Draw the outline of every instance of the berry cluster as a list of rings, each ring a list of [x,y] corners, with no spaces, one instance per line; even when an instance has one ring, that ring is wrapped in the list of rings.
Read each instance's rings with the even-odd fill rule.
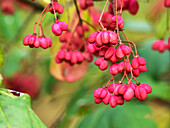
[[[59,36],[61,35],[63,31],[67,31],[68,29],[68,27],[66,23],[65,22],[56,20],[54,24],[52,26],[52,31],[54,35]]]
[[[108,8],[108,11],[104,12],[103,16],[102,17],[102,23],[104,27],[110,30],[115,30],[116,26],[116,25],[112,23],[116,23],[116,19],[115,19],[116,17],[113,18],[114,15],[113,10],[113,4],[115,5],[116,3],[115,3],[116,1],[114,0],[114,2],[112,3],[111,1]],[[123,5],[122,7],[121,0],[117,0],[117,5],[117,10],[120,10],[120,14],[123,10],[129,10],[129,12],[133,15],[134,15],[138,12],[139,6],[138,2],[136,1],[138,0],[123,0],[122,3],[123,1]],[[123,22],[122,26],[119,26],[121,30],[123,28],[124,24]],[[118,19],[118,24],[120,20],[119,18],[121,18],[120,16],[116,16],[118,17],[117,21]]]
[[[42,47],[44,49],[45,49],[52,46],[52,42],[51,38],[43,36],[37,37],[36,34],[31,35],[31,34],[28,35],[23,39],[23,43],[26,47],[27,45],[31,48],[35,48],[33,47],[37,48]]]
[[[25,46],[29,46],[31,48],[35,48],[33,47],[37,48],[42,47],[44,49],[48,48],[52,46],[52,42],[51,38],[45,36],[43,30],[42,26],[41,24],[45,17],[47,13],[48,12],[49,12],[55,15],[55,22],[52,26],[52,31],[54,35],[59,36],[61,35],[63,31],[67,31],[68,29],[68,27],[66,23],[62,21],[58,21],[57,19],[56,12],[60,14],[64,13],[63,12],[63,8],[61,4],[57,2],[53,2],[53,0],[51,3],[47,5],[47,7],[43,10],[35,24],[34,29],[33,35],[30,34],[25,37],[23,41],[23,43]],[[36,26],[40,19],[42,15],[43,15],[43,16],[39,24],[40,28],[40,34],[37,38],[37,33],[36,35],[35,30]]]
[[[121,8],[121,2],[122,0],[117,0],[117,10],[122,10],[120,9],[124,10],[128,10],[130,14],[134,15],[138,12],[139,8],[139,5],[137,0],[123,0],[123,6]],[[109,13],[112,14],[113,14],[113,5],[111,1],[108,8]],[[114,4],[115,4],[115,0],[114,0]]]
[[[79,0],[79,5],[82,10],[84,10],[91,6],[95,5],[93,4],[93,0]]]
[[[129,9],[130,13],[135,14],[137,13],[138,9],[138,2],[135,0],[123,0],[123,6],[119,0],[115,1],[114,2],[115,8],[118,9],[114,12],[115,16],[113,16],[113,11],[112,2],[110,3],[109,8],[111,8],[112,12],[104,12],[104,10],[107,4],[108,0],[107,0],[98,22],[100,26],[99,25],[99,30],[91,34],[88,39],[89,44],[88,45],[88,49],[90,53],[94,53],[100,57],[100,58],[95,59],[94,64],[98,66],[101,71],[106,70],[109,66],[109,61],[112,63],[109,69],[110,73],[112,76],[110,80],[108,82],[103,88],[99,88],[95,90],[93,94],[95,98],[95,103],[99,104],[99,103],[103,102],[105,105],[110,104],[111,107],[115,107],[115,106],[124,104],[124,100],[129,101],[135,96],[137,99],[141,100],[145,100],[147,96],[147,94],[152,92],[152,89],[150,85],[146,84],[145,83],[141,84],[134,78],[139,76],[141,72],[147,72],[146,61],[143,57],[140,57],[137,53],[136,45],[132,42],[129,41],[123,29],[124,29],[124,20],[121,16],[121,12],[122,10]],[[118,73],[122,73],[124,74],[120,81],[117,83],[114,82],[114,78]],[[122,41],[120,37],[119,32],[123,32],[122,33],[127,41]],[[128,82],[124,85],[122,84],[125,77],[126,77]],[[134,79],[136,83],[136,84],[132,83],[132,79]],[[133,56],[132,60],[130,63],[130,59],[131,55]],[[113,84],[108,84],[113,80]],[[119,15],[117,12],[119,9],[120,11]],[[132,48],[132,47],[134,47],[134,52]],[[101,26],[103,30],[100,29]],[[132,6],[133,4],[134,8]],[[131,76],[131,78],[128,77]],[[109,30],[106,29],[111,29]]]
[[[65,32],[61,35],[59,39],[62,44],[60,49],[57,54],[55,59],[56,63],[60,63],[65,62],[71,65],[71,66],[75,64],[80,64],[84,61],[90,62],[93,61],[93,55],[89,52],[87,51],[86,46],[87,48],[87,43],[86,38],[84,41],[84,36],[86,31],[87,32],[89,31],[89,27],[85,25],[81,24],[78,24],[74,32],[69,31]]]
[[[170,37],[169,37],[168,41],[168,45],[164,40],[157,40],[152,44],[152,48],[153,50],[157,50],[161,53],[162,53],[166,50],[169,50],[170,52]]]
[[[95,98],[95,103],[98,104],[102,102],[107,105],[109,104],[112,108],[116,107],[118,105],[122,105],[124,104],[124,100],[129,101],[135,96],[138,100],[142,100],[141,101],[146,99],[147,95],[148,94],[152,92],[152,90],[151,86],[145,83],[140,84],[136,86],[134,83],[130,82],[131,83],[124,84],[118,83],[110,84],[107,89],[107,86],[103,88],[99,88],[94,91],[93,95]]]

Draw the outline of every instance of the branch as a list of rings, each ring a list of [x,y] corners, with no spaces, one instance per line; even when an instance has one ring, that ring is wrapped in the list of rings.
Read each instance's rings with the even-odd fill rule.
[[[76,9],[79,19],[79,24],[83,25],[82,24],[83,20],[81,19],[80,12],[78,8],[77,1],[75,0],[73,0],[75,5]]]

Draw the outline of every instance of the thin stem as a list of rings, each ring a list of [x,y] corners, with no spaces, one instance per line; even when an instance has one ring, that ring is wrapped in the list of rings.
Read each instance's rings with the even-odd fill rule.
[[[166,26],[166,30],[169,31],[169,9],[167,7],[167,15]]]
[[[39,24],[40,28],[40,36],[42,36],[43,35],[44,37],[44,33],[43,30],[42,25],[41,25],[48,11],[46,9],[46,11],[41,20]],[[42,31],[42,35],[41,33]]]
[[[103,28],[103,31],[105,29],[101,22],[102,17],[104,12],[109,0],[107,0],[102,11],[102,12],[98,21],[99,25]]]
[[[131,49],[131,51],[133,55],[134,58],[135,56],[134,51],[133,51],[131,46],[128,42],[128,44]],[[129,41],[126,35],[122,29],[121,33],[122,32],[126,40]]]
[[[53,7],[53,2],[55,1],[51,0],[52,7],[54,12],[55,20],[57,20],[57,17],[54,6]]]
[[[37,25],[40,19],[44,12],[45,11],[46,11],[50,4],[48,4],[46,8],[43,9],[45,10],[43,10],[35,23],[34,27],[34,31],[33,34],[35,34],[36,25]]]
[[[115,84],[114,79],[112,74],[112,79],[114,90],[115,88]]]
[[[115,5],[114,0],[112,0],[113,13],[114,17],[116,13],[115,9]]]
[[[106,88],[113,79],[113,75],[110,80],[109,80],[105,86]]]
[[[135,54],[138,55],[137,53],[137,49],[135,44],[133,42],[127,41],[121,41],[124,43],[129,43],[133,45],[135,49]]]
[[[115,1],[116,11],[116,24],[117,34],[118,38],[120,39],[119,35],[120,37],[119,32],[118,24],[117,17],[117,0],[115,0],[116,2]],[[119,41],[120,41],[121,40],[119,40]]]
[[[72,0],[74,1],[74,6],[75,4],[76,9],[79,19],[79,24],[83,25],[82,24],[82,19],[80,15],[80,12],[78,7],[77,2],[76,0]]]
[[[129,63],[130,67],[131,78],[128,82],[129,85],[133,78],[135,80],[138,85],[138,82],[134,77],[132,70],[131,63],[130,65],[129,55],[127,55],[127,59]]]
[[[120,14],[122,14],[123,4],[123,0],[121,0],[121,5]]]

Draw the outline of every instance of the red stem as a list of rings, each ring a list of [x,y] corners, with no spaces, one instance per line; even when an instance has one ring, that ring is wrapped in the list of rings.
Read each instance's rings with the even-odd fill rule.
[[[46,11],[50,4],[49,4],[45,7],[47,8],[43,8],[45,9],[43,10],[35,23],[34,27],[34,31],[33,34],[35,34],[36,25],[37,25],[40,19],[44,12],[45,11]]]
[[[98,21],[99,25],[103,28],[103,31],[105,29],[102,23],[101,22],[102,17],[104,12],[109,0],[107,0],[102,11],[102,12]]]

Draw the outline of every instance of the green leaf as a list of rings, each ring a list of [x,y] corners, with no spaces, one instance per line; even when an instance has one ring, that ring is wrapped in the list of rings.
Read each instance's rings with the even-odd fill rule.
[[[135,103],[130,102],[128,103],[123,104],[125,105],[114,107],[116,108],[110,108],[110,106],[104,107],[97,110],[95,110],[95,112],[88,115],[83,119],[77,127],[78,128],[109,128],[113,127],[118,128],[125,128],[126,125],[126,128],[155,128],[157,127],[154,121],[148,118],[147,117],[148,114],[151,114],[151,111],[149,107],[145,104]]]
[[[3,52],[1,46],[0,48],[0,66],[4,65],[3,64]]]
[[[20,127],[29,128],[46,128],[46,127],[43,123],[36,115],[33,111],[30,106],[31,105],[26,103],[28,102],[25,102],[29,99],[30,101],[30,97],[26,96],[28,94],[22,94],[22,96],[16,96],[12,94],[20,95],[21,94],[17,92],[4,89],[0,89],[0,116],[1,128],[22,128]],[[11,92],[13,93],[10,93]],[[26,98],[23,98],[24,97]]]

